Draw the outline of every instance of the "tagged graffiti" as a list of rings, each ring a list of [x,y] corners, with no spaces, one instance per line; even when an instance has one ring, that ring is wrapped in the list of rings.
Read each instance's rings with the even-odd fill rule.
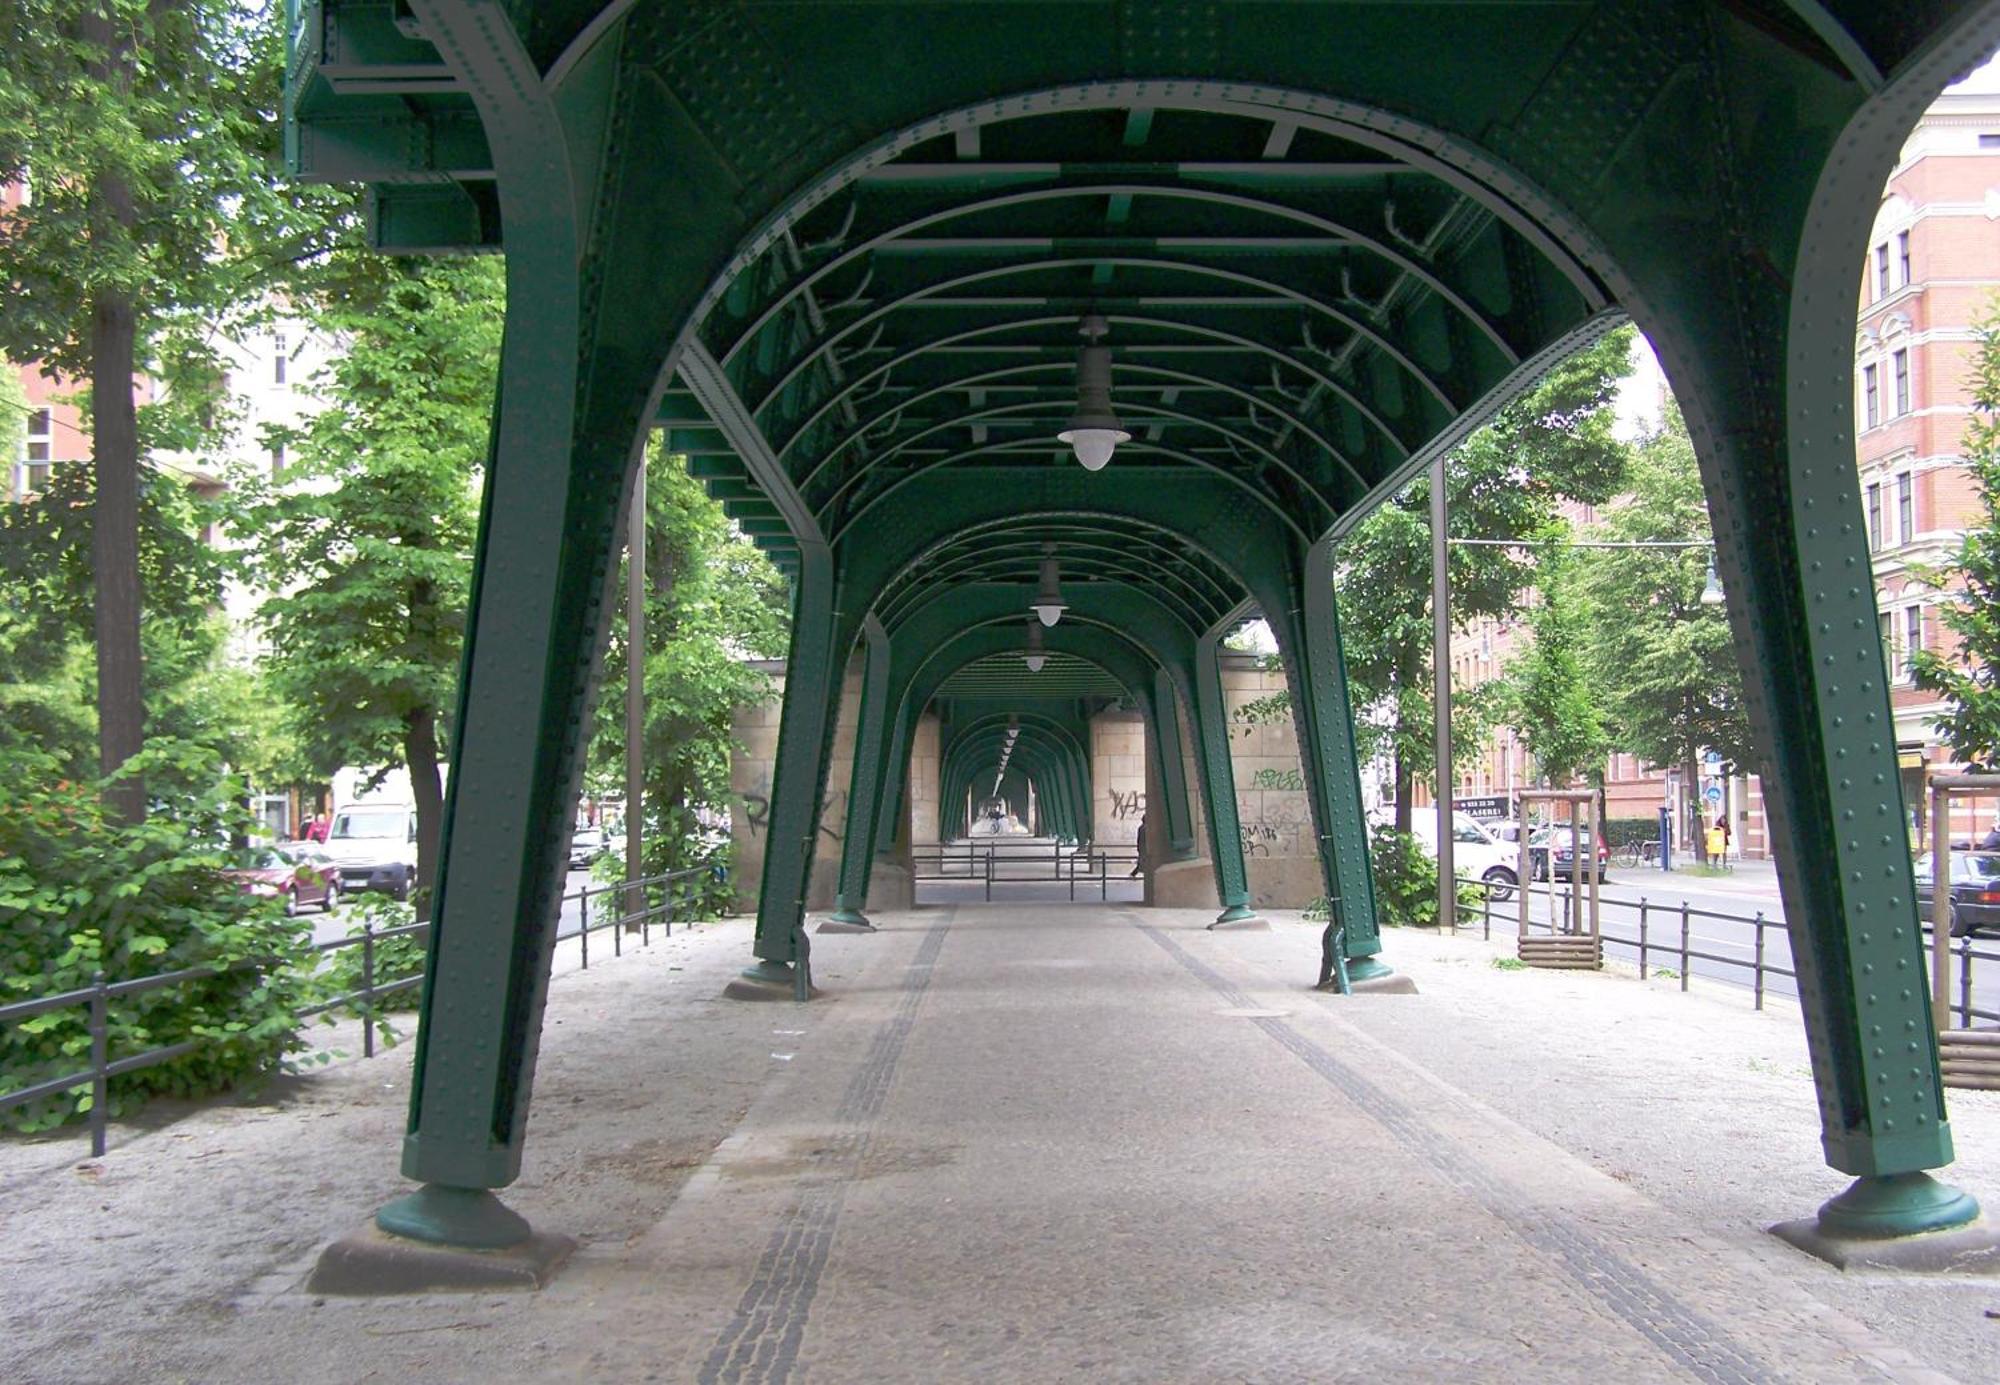
[[[767,793],[746,793],[740,795],[745,823],[753,837],[761,837],[768,829],[770,802]],[[818,830],[834,842],[842,841],[842,832],[832,824],[838,809],[844,806],[845,791],[829,790],[822,800]],[[844,812],[838,812],[838,816],[844,825]]]
[[[1117,820],[1143,816],[1145,812],[1145,795],[1140,790],[1121,791],[1109,790],[1112,819]]]
[[[1281,770],[1265,768],[1252,775],[1251,788],[1260,790],[1303,791],[1305,787],[1300,769],[1294,768]]]
[[[1311,854],[1311,835],[1308,829],[1309,815],[1302,799],[1279,800],[1255,812],[1251,812],[1248,800],[1239,799],[1239,824],[1242,847],[1246,857],[1293,857]]]

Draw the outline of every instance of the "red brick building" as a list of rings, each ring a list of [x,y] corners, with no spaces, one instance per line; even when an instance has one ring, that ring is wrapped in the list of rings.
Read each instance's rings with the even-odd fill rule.
[[[1884,191],[1862,272],[1855,363],[1858,475],[1869,534],[1906,802],[1922,825],[1925,766],[1949,761],[1932,724],[1939,703],[1911,682],[1908,659],[1915,648],[1948,648],[1936,607],[1945,597],[1916,581],[1912,569],[1941,562],[1980,512],[1959,448],[1970,414],[1969,376],[1979,324],[2000,308],[2000,95],[1963,88],[1942,96],[1913,130]],[[1651,817],[1664,805],[1677,808],[1685,791],[1677,772],[1612,755],[1607,774],[1607,815],[1614,818]],[[1454,686],[1465,688],[1499,675],[1526,632],[1524,626],[1489,625],[1462,631],[1454,641]],[[1711,763],[1693,792],[1722,795],[1735,826],[1732,849],[1750,857],[1767,853],[1761,794],[1754,777],[1724,779]],[[1528,782],[1532,770],[1515,734],[1503,728],[1470,773],[1460,775],[1461,794],[1504,794]],[[2000,815],[2000,803],[1967,804],[1951,827],[1956,838],[1982,831]]]

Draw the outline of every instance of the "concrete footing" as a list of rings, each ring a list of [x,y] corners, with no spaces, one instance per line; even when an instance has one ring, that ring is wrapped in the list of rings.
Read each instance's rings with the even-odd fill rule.
[[[1818,1218],[1806,1218],[1772,1225],[1771,1233],[1797,1248],[1844,1270],[1886,1270],[1914,1273],[2000,1275],[2000,1229],[1983,1218],[1963,1227],[1905,1236],[1864,1238],[1828,1234]]]
[[[864,934],[877,932],[876,926],[862,913],[855,910],[841,909],[827,916],[819,922],[814,931],[821,934]]]
[[[792,1001],[797,999],[795,971],[791,964],[766,960],[746,969],[724,987],[723,994],[725,998],[750,1001]],[[823,993],[817,986],[809,987],[808,998],[817,998]]]
[[[427,1243],[385,1233],[372,1223],[324,1249],[305,1287],[310,1293],[347,1296],[388,1296],[443,1292],[478,1292],[539,1289],[546,1286],[577,1246],[570,1237],[538,1232],[517,1245],[495,1250],[466,1249]]]

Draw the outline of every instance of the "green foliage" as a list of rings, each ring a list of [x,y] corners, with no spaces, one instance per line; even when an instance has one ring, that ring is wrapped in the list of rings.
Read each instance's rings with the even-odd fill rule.
[[[261,309],[266,292],[292,280],[324,247],[352,193],[299,187],[279,178],[281,126],[277,116],[283,77],[282,5],[247,6],[231,0],[89,0],[12,0],[0,13],[0,182],[30,181],[33,198],[7,218],[0,240],[0,348],[17,360],[46,362],[75,379],[89,375],[94,309],[109,298],[129,302],[136,312],[137,365],[167,386],[142,412],[142,434],[149,446],[198,447],[209,390],[220,378],[215,327]]]
[[[1436,861],[1414,836],[1380,824],[1371,831],[1370,851],[1380,923],[1391,926],[1435,926],[1438,916],[1438,879]]]
[[[1585,650],[1594,615],[1577,590],[1577,554],[1557,541],[1539,551],[1539,599],[1529,611],[1530,644],[1509,663],[1493,695],[1533,757],[1538,775],[1545,784],[1568,786],[1588,773],[1600,779],[1611,745],[1595,674],[1586,665]]]
[[[1604,820],[1601,831],[1608,849],[1614,851],[1637,842],[1658,841],[1659,829],[1657,818],[1618,818]]]
[[[203,1041],[191,1054],[110,1081],[113,1113],[129,1111],[151,1094],[202,1095],[267,1074],[299,1046],[297,1012],[311,997],[309,926],[283,918],[276,900],[255,900],[222,874],[228,843],[253,827],[239,800],[242,785],[222,773],[215,755],[198,747],[156,742],[120,769],[125,776],[143,776],[155,810],[144,823],[124,825],[106,813],[98,784],[63,779],[60,763],[45,753],[0,750],[0,1003],[88,987],[99,969],[111,983],[187,968],[228,968],[223,975],[112,1000],[109,1009],[109,1053],[114,1059],[192,1039]],[[0,1092],[17,1090],[88,1065],[88,1007],[79,1005],[0,1028]],[[10,1128],[35,1131],[76,1118],[89,1109],[88,1086],[24,1106],[0,1119]]]
[[[1734,647],[1724,608],[1700,605],[1711,553],[1702,542],[1711,537],[1700,475],[1683,420],[1671,410],[1660,432],[1644,440],[1634,452],[1627,497],[1607,514],[1595,534],[1612,541],[1695,541],[1695,547],[1593,551],[1581,584],[1590,608],[1587,666],[1601,687],[1616,745],[1658,765],[1680,765],[1688,782],[1697,782],[1699,752],[1710,748],[1738,766],[1753,767],[1754,753]]]
[[[1949,595],[1938,606],[1940,620],[1957,638],[1959,649],[1949,656],[1934,650],[1920,651],[1911,660],[1916,686],[1940,696],[1946,706],[1934,720],[1944,742],[1960,762],[1990,766],[2000,762],[2000,421],[2000,313],[1990,313],[1978,328],[1978,346],[1970,381],[1974,411],[1960,444],[1979,500],[1982,522],[1966,529],[1956,546],[1937,567],[1918,569],[1916,576]]]
[[[344,339],[347,348],[318,386],[329,406],[296,429],[271,433],[296,460],[281,489],[247,476],[231,527],[250,551],[261,585],[277,593],[259,611],[270,640],[266,676],[288,712],[299,761],[318,777],[347,765],[410,768],[419,822],[419,880],[433,882],[442,808],[437,763],[451,731],[503,310],[502,266],[491,260],[388,261],[358,253],[345,257],[320,326]]]
[[[1552,533],[1563,500],[1602,504],[1620,492],[1628,452],[1610,434],[1616,385],[1630,370],[1631,332],[1622,330],[1567,358],[1452,453],[1447,469],[1450,537],[1537,540]],[[1434,770],[1434,723],[1432,670],[1430,493],[1427,477],[1414,483],[1363,521],[1343,545],[1337,582],[1348,677],[1362,759],[1385,752],[1394,760],[1398,814],[1407,812],[1412,782]],[[1456,545],[1449,550],[1452,616],[1456,623],[1513,613],[1539,576],[1533,553],[1517,548]],[[1455,741],[1469,757],[1479,749],[1476,718]]]
[[[643,874],[680,870],[715,855],[720,834],[703,825],[727,820],[733,721],[739,709],[769,701],[773,694],[772,680],[744,660],[783,655],[788,640],[788,597],[782,576],[733,525],[687,470],[685,459],[655,446],[647,456],[646,615]],[[628,659],[625,622],[613,625],[605,662],[605,697],[600,697],[589,765],[590,783],[602,793],[624,788],[624,689]],[[726,907],[731,892],[722,879],[706,874],[677,885],[676,917],[710,916]],[[622,853],[622,838],[609,844]]]
[[[1494,969],[1506,971],[1523,971],[1527,969],[1527,964],[1518,958],[1510,957],[1496,957],[1491,960],[1491,964]]]
[[[0,709],[0,745],[52,753],[70,777],[86,776],[94,769],[96,677],[92,653],[95,582],[93,539],[95,476],[88,467],[55,467],[44,489],[30,500],[0,507]],[[224,626],[216,614],[232,561],[202,538],[219,512],[167,472],[146,468],[139,493],[138,557],[141,586],[152,595],[140,622],[148,735],[203,744],[241,768],[256,758],[240,726],[221,714],[223,687],[250,676],[227,663]]]
[[[422,974],[426,966],[428,929],[417,933],[379,940],[373,946],[372,967],[361,944],[330,951],[318,982],[328,999],[359,994],[371,979],[375,988]],[[355,896],[343,914],[351,922],[345,937],[352,939],[361,938],[368,927],[378,933],[416,923],[415,907],[379,894],[366,893]],[[392,1047],[403,1034],[393,1023],[393,1015],[417,1010],[422,988],[413,987],[377,1000],[375,1023],[380,1040]],[[363,1016],[363,1006],[358,1001],[338,1007],[328,1015]]]

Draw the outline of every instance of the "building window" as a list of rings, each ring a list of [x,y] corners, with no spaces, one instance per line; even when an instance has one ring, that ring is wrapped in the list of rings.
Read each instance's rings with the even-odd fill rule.
[[[1893,416],[1901,416],[1910,412],[1910,380],[1909,353],[1906,348],[1893,353],[1892,364],[1894,399]]]
[[[273,383],[282,385],[287,383],[288,348],[286,336],[279,334],[274,336]]]
[[[1895,649],[1896,628],[1892,614],[1882,611],[1878,616],[1879,632],[1885,667],[1892,681],[1899,681],[1901,664]]]
[[[23,494],[38,492],[46,483],[51,466],[53,419],[51,409],[44,407],[29,410],[22,458],[23,466],[20,487]]]
[[[1983,133],[1978,136],[1978,146],[1983,149],[2000,149],[2000,134]]]
[[[1912,473],[1904,472],[1896,477],[1897,542],[1907,544],[1913,541],[1915,534]]]
[[[1874,297],[1879,299],[1887,294],[1890,288],[1890,248],[1887,241],[1876,246],[1874,250]]]
[[[278,479],[286,463],[286,449],[282,443],[271,447],[269,451],[270,471],[272,479]]]
[[[1873,428],[1880,424],[1880,393],[1879,366],[1872,364],[1864,367],[1863,378],[1864,428]]]
[[[1882,488],[1880,483],[1870,483],[1866,489],[1866,504],[1865,515],[1868,543],[1871,552],[1882,548]]]
[[[1912,281],[1911,244],[1911,233],[1907,230],[1898,233],[1896,240],[1899,275],[1901,284],[1906,286]]]
[[[1904,608],[1904,631],[1902,657],[1900,672],[1904,682],[1914,682],[1914,670],[1913,661],[1916,655],[1924,649],[1922,606],[1912,605]]]

